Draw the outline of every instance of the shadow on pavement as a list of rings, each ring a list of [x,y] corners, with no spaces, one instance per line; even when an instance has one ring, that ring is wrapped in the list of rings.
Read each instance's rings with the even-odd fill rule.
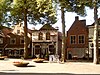
[[[31,67],[37,67],[34,65],[29,65],[25,66],[15,66],[18,67],[26,67],[24,68]]]
[[[100,74],[78,74],[66,73],[8,73],[0,72],[0,75],[100,75]]]

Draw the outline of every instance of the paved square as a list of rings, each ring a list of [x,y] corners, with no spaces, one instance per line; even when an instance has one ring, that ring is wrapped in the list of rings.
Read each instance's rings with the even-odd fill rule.
[[[70,74],[100,74],[100,64],[96,65],[91,62],[65,62],[64,64],[56,63],[51,63],[47,62],[41,63],[36,63],[31,60],[26,60],[24,61],[29,62],[29,65],[26,67],[17,67],[13,65],[13,62],[16,61],[20,61],[20,59],[9,59],[7,60],[0,60],[0,75],[12,75],[10,74],[14,75],[12,74],[17,75],[15,74],[22,75],[32,75],[30,74],[35,75],[43,75],[47,74],[51,75],[52,73],[52,75],[57,74],[57,75],[61,75],[65,74],[63,75]]]

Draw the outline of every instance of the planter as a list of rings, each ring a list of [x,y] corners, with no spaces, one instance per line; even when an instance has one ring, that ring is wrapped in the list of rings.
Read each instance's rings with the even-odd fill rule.
[[[6,58],[4,57],[0,57],[0,60],[4,60]]]
[[[34,62],[39,63],[43,63],[44,59],[39,59],[38,57],[37,59],[33,59]]]
[[[13,62],[13,65],[19,67],[28,67],[26,66],[30,63],[26,62]]]

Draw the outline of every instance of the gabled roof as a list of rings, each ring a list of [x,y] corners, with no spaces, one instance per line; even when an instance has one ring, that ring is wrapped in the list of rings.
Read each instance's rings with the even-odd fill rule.
[[[57,30],[49,24],[46,24],[42,26],[39,30]]]
[[[28,33],[32,34],[32,30],[30,29],[28,29]]]
[[[0,37],[5,37],[2,31],[0,29]]]
[[[82,26],[82,27],[86,27],[86,20],[75,20],[71,27],[70,27],[68,31],[72,30],[74,28],[75,29],[76,28],[77,30],[77,27]]]
[[[6,37],[10,32],[11,34],[12,30],[12,29],[7,28],[3,28],[2,31]]]

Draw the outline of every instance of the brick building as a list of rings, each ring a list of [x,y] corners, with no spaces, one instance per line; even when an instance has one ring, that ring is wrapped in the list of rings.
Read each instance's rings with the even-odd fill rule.
[[[70,59],[75,57],[79,58],[83,58],[85,55],[86,57],[86,55],[88,52],[88,29],[86,25],[86,20],[79,20],[79,19],[78,15],[76,18],[75,16],[75,20],[70,28],[67,32],[67,43],[66,41],[67,45],[66,43],[67,49],[66,53],[65,53],[67,58]]]
[[[4,27],[5,26],[0,26],[0,55],[4,55],[4,51],[6,46],[7,46],[7,38],[8,38],[7,34],[10,33],[11,33],[12,29]]]
[[[60,32],[59,33],[57,28],[54,28],[50,25],[45,25],[38,30],[29,30],[28,28],[28,41],[29,39],[28,44],[29,44],[28,47],[29,56],[33,57],[37,55],[40,55],[41,59],[43,56],[43,52],[45,56],[49,54],[49,52],[53,53],[55,56],[56,54],[60,56],[61,52],[61,36],[62,36]],[[22,24],[18,24],[16,25],[12,28],[6,28],[0,29],[0,54],[5,55],[9,57],[19,57],[23,56],[24,50],[24,29]]]
[[[15,25],[12,29],[10,28],[5,28],[1,29],[1,33],[0,40],[1,40],[0,49],[2,55],[5,55],[9,57],[19,57],[23,56],[24,48],[24,29],[22,25],[23,24],[17,24],[19,25]],[[28,46],[30,56],[31,54],[31,46],[30,48],[31,44],[31,30],[28,29],[28,36],[29,42],[28,40],[29,48]]]

